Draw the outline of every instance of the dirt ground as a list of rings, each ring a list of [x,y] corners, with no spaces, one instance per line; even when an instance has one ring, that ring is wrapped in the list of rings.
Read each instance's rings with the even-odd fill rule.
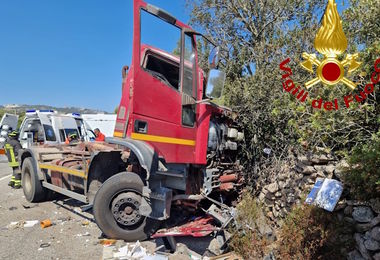
[[[35,204],[28,203],[24,198],[22,189],[16,190],[10,188],[6,185],[10,179],[11,170],[8,166],[4,158],[0,158],[0,227],[1,231],[0,240],[0,259],[111,259],[103,255],[109,254],[110,250],[117,250],[117,248],[107,248],[99,243],[102,233],[93,220],[93,216],[89,213],[80,211],[81,204],[71,199],[61,197],[56,200]],[[211,237],[201,238],[177,238],[178,251],[167,259],[196,259],[205,252],[212,238]],[[152,253],[156,250],[164,251],[163,243],[161,239],[142,242],[142,246]],[[53,224],[51,227],[42,229],[39,222],[46,219],[50,219]],[[37,220],[37,224],[31,227],[24,227],[23,221],[32,221]],[[118,241],[118,246],[125,246],[125,241]]]

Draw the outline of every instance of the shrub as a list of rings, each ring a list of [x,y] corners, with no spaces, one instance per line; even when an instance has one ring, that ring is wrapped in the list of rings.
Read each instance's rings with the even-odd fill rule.
[[[252,195],[247,193],[243,197],[242,201],[238,204],[237,209],[238,213],[236,219],[237,227],[233,231],[231,228],[230,232],[234,233],[229,244],[232,250],[236,252],[241,255],[245,259],[258,259],[262,258],[265,254],[265,249],[268,244],[266,240],[258,235],[256,220],[258,219],[260,214],[262,214],[262,205],[255,200]]]
[[[344,222],[338,220],[336,216],[317,207],[306,205],[297,205],[292,211],[285,220],[281,228],[278,244],[278,251],[279,259],[337,259],[341,259],[345,258],[345,253],[351,249],[353,245],[352,236],[346,236],[345,240],[341,238],[341,234],[352,232],[349,228],[344,225]]]
[[[349,167],[344,168],[344,181],[349,187],[351,192],[351,196],[357,199],[367,199],[376,198],[380,197],[380,132],[378,132],[369,142],[360,147],[353,149],[352,154],[348,158]]]

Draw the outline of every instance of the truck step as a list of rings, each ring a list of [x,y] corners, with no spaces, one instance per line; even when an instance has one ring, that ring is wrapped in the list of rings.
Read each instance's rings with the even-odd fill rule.
[[[180,173],[169,172],[159,171],[154,172],[159,175],[167,176],[172,177],[183,178],[185,177],[184,174]]]

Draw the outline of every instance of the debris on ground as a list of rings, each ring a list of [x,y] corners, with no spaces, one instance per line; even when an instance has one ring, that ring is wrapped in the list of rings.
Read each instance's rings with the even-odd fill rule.
[[[27,203],[23,204],[22,205],[24,209],[28,209],[36,207],[40,204],[36,203],[38,204],[25,204]]]
[[[87,221],[82,221],[81,224],[83,226],[87,226],[91,223],[90,222],[86,220]]]
[[[109,246],[113,245],[118,241],[114,239],[100,239],[99,241],[99,245],[100,244],[104,246]]]
[[[85,234],[78,234],[75,236],[80,237],[86,236],[90,236],[92,235],[88,232],[83,233]]]
[[[156,233],[151,236],[153,238],[173,236],[184,236],[203,237],[208,235],[215,231],[219,231],[219,228],[209,223],[212,223],[213,219],[212,217],[198,217],[193,221],[183,224],[184,225],[177,226],[170,228],[166,228],[158,230]]]
[[[44,248],[50,247],[51,243],[52,242],[47,242],[49,243],[44,243],[40,244],[40,248],[39,246],[38,251],[42,251]]]
[[[222,255],[211,257],[205,257],[202,259],[209,260],[243,260],[243,258],[235,253],[234,252],[230,252]]]
[[[24,227],[27,228],[35,226],[35,225],[40,222],[37,220],[33,220],[29,221],[20,221],[12,222],[6,227],[9,229],[15,229]]]
[[[52,223],[50,219],[46,219],[40,222],[40,225],[42,229],[52,226]]]
[[[151,254],[148,249],[141,245],[142,244],[138,241],[134,243],[127,243],[124,245],[118,248],[115,246],[105,246],[103,249],[103,260],[116,259],[120,259],[120,260],[124,259],[143,260],[167,260],[169,259],[166,253],[158,252]]]
[[[308,204],[312,204],[331,212],[333,211],[342,193],[343,189],[343,184],[336,180],[325,178],[317,178],[315,184],[305,201]]]
[[[30,221],[25,221],[24,225],[22,226],[25,227],[32,227],[39,223],[39,221],[37,220],[32,220]]]

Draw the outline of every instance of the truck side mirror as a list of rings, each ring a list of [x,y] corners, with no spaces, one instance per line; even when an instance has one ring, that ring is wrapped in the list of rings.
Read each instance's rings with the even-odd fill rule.
[[[208,80],[206,88],[206,96],[209,98],[219,98],[222,94],[226,76],[225,72],[219,70],[213,69],[209,71]]]
[[[220,48],[221,47],[218,46],[214,47],[210,53],[209,58],[209,65],[211,69],[217,68],[219,63]]]

